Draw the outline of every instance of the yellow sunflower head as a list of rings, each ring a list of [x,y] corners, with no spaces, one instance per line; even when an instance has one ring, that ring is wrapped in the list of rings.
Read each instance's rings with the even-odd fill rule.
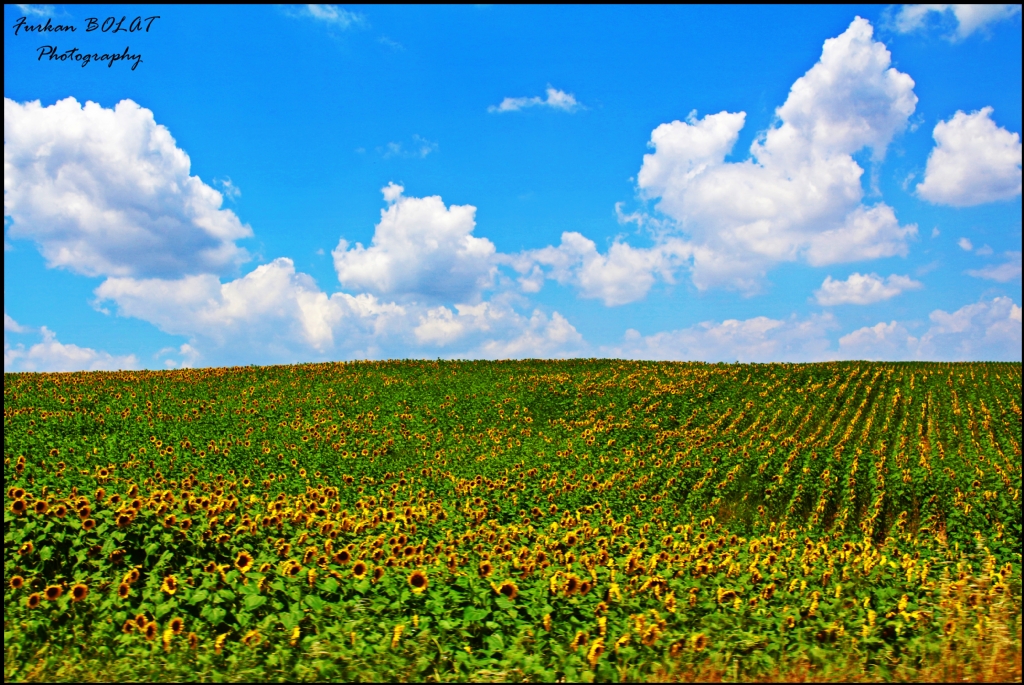
[[[254,560],[251,554],[244,550],[241,550],[236,556],[234,564],[237,569],[243,574],[249,572],[254,564]]]
[[[174,575],[168,575],[164,580],[161,586],[161,590],[167,594],[174,595],[178,588],[178,581]]]
[[[76,603],[85,599],[88,594],[89,590],[87,585],[83,583],[76,583],[71,589],[72,602]]]
[[[425,573],[420,570],[414,570],[408,577],[408,582],[414,593],[421,593],[427,589],[428,583],[428,579]]]

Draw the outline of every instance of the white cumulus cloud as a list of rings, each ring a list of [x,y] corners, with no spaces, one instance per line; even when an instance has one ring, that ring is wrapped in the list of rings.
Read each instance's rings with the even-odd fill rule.
[[[582,107],[573,94],[548,86],[546,90],[546,97],[535,96],[531,97],[505,97],[499,105],[488,106],[488,112],[495,113],[502,113],[518,111],[527,108],[541,106],[568,112],[574,112]]]
[[[935,126],[933,134],[936,144],[928,158],[924,181],[916,186],[917,195],[932,203],[963,207],[1012,198],[1021,194],[1022,182],[1022,146],[1019,134],[997,126],[991,117],[993,107],[986,107],[969,115],[959,110],[949,121],[941,121]]]
[[[219,346],[268,347],[283,352],[287,350],[327,351],[334,348],[336,330],[352,337],[383,332],[388,319],[405,315],[400,305],[380,302],[370,294],[353,295],[338,293],[329,296],[319,289],[311,277],[295,270],[291,259],[280,258],[258,267],[244,277],[225,283],[211,275],[190,276],[179,279],[153,279],[109,278],[96,289],[97,303],[114,302],[119,314],[149,321],[166,333],[196,337]]]
[[[725,112],[663,124],[653,131],[650,144],[654,152],[645,156],[637,181],[643,196],[658,200],[657,208],[677,222],[678,228],[691,237],[694,282],[700,289],[724,283],[752,291],[765,271],[775,263],[800,259],[819,265],[908,254],[907,240],[916,234],[916,225],[900,226],[891,207],[882,203],[863,205],[862,169],[852,155],[869,147],[875,160],[880,160],[893,137],[904,130],[917,102],[912,78],[892,67],[890,54],[883,44],[874,40],[871,24],[858,16],[843,34],[825,41],[819,62],[793,84],[786,102],[775,111],[779,121],[752,144],[750,160],[727,164],[725,160],[745,122],[745,114]]]
[[[922,288],[923,284],[906,276],[893,274],[884,279],[874,273],[864,275],[855,272],[845,280],[834,280],[828,275],[819,289],[814,293],[817,303],[823,306],[832,306],[844,304],[866,305],[889,299],[898,295],[905,291]]]
[[[139,368],[139,362],[135,355],[118,356],[90,348],[69,344],[63,344],[57,339],[56,334],[43,325],[40,329],[42,340],[26,349],[24,345],[10,346],[5,339],[4,350],[4,372],[63,372],[132,369]],[[5,313],[5,332],[7,329],[8,318]]]
[[[648,248],[635,248],[623,242],[615,241],[604,255],[599,252],[594,242],[577,232],[563,232],[560,245],[525,251],[513,256],[502,256],[501,261],[509,264],[521,274],[520,283],[525,292],[538,292],[545,277],[555,280],[561,284],[574,286],[582,297],[599,299],[607,306],[621,305],[643,299],[659,276],[668,283],[673,283],[673,272],[688,254],[688,248],[676,239]]]
[[[763,316],[742,320],[707,321],[687,328],[644,336],[632,329],[627,332],[621,344],[602,348],[602,353],[606,356],[638,359],[721,362],[815,361],[829,358],[829,343],[827,331],[837,327],[833,316],[827,313],[806,318],[773,319]]]
[[[896,30],[902,33],[908,33],[926,28],[929,16],[942,20],[951,15],[956,27],[950,38],[956,40],[965,38],[987,25],[1012,17],[1020,13],[1022,6],[1009,4],[910,4],[902,6],[896,14],[893,22]]]
[[[839,338],[840,357],[849,358],[899,360],[974,361],[1021,360],[1022,308],[1007,297],[997,297],[990,300],[967,305],[951,313],[937,308],[929,315],[930,327],[920,336],[912,335],[905,324],[893,321],[859,329]]]
[[[496,248],[490,240],[472,235],[475,225],[475,207],[468,205],[446,207],[439,196],[416,198],[403,196],[403,187],[391,183],[382,191],[389,206],[383,209],[369,248],[357,243],[353,248],[342,238],[332,254],[339,281],[346,288],[391,296],[402,296],[451,301],[468,301],[478,299],[482,290],[491,284],[497,269],[494,263]]]
[[[444,307],[434,308],[419,314],[419,323],[413,331],[417,343],[439,346],[447,346],[458,341],[463,343],[459,356],[494,358],[569,356],[586,348],[583,338],[567,319],[557,312],[548,315],[536,308],[527,318],[502,302],[483,302],[476,305],[455,305],[454,310]]]
[[[873,326],[861,328],[841,337],[839,341],[840,354],[846,357],[873,360],[903,360],[912,358],[920,341],[911,335],[905,326],[895,321],[888,323],[880,322]]]
[[[190,160],[164,126],[157,124],[151,111],[125,99],[110,110],[90,101],[83,106],[71,97],[44,108],[39,101],[20,103],[4,98],[4,214],[11,219],[8,237],[35,240],[49,265],[92,276],[140,277],[229,272],[248,259],[248,253],[234,242],[253,235],[231,210],[221,209],[223,195],[190,173]]]
[[[578,356],[580,350],[584,345],[583,338],[567,319],[557,312],[553,312],[550,317],[539,310],[534,310],[529,319],[523,321],[518,330],[518,334],[511,337],[495,338],[485,341],[477,350],[473,356],[497,359],[518,358],[545,358]]]

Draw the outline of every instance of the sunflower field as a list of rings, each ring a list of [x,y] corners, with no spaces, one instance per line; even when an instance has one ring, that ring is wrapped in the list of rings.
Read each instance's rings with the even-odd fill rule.
[[[365,362],[153,372],[4,374],[4,680],[386,680],[599,681],[807,679],[811,680],[1021,680],[1021,365],[1006,363],[848,363],[755,365],[574,360],[502,362]]]

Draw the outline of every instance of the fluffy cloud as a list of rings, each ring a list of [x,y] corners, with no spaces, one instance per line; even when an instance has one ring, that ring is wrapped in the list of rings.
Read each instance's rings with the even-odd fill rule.
[[[895,16],[894,26],[900,33],[907,33],[922,29],[926,26],[929,16],[947,17],[951,14],[956,24],[956,29],[951,39],[963,39],[987,25],[1019,14],[1021,10],[1020,5],[1000,4],[910,4],[902,6]]]
[[[525,292],[538,292],[545,276],[562,284],[575,286],[582,297],[601,299],[606,306],[621,305],[641,299],[646,295],[659,276],[667,282],[673,283],[673,271],[689,254],[688,248],[679,240],[671,240],[651,248],[634,248],[625,243],[617,241],[613,243],[606,254],[599,253],[594,242],[577,232],[564,232],[561,237],[561,245],[526,251],[513,256],[503,256],[500,261],[510,264],[520,275],[520,284]]]
[[[932,203],[963,207],[1012,198],[1021,194],[1022,182],[1022,147],[1019,134],[997,126],[991,118],[993,107],[986,107],[969,115],[959,110],[949,121],[940,121],[934,129],[933,134],[936,144],[928,158],[924,181],[916,186],[917,195]]]
[[[637,182],[643,196],[658,199],[657,208],[675,221],[691,237],[694,283],[701,288],[723,283],[753,290],[759,277],[774,263],[801,259],[819,265],[907,254],[907,240],[916,234],[916,226],[900,226],[892,209],[883,202],[870,207],[861,204],[863,170],[851,156],[867,147],[879,161],[893,137],[904,129],[917,103],[913,79],[891,67],[891,55],[882,43],[874,41],[871,24],[858,16],[842,35],[825,41],[820,60],[792,86],[786,102],[775,111],[780,122],[754,141],[748,161],[724,163],[744,124],[746,114],[725,112],[664,124],[653,130],[650,143],[655,151],[645,156]]]
[[[280,258],[257,268],[242,278],[225,283],[210,274],[174,279],[109,278],[96,289],[97,303],[113,301],[119,314],[149,321],[166,333],[191,336],[211,342],[216,346],[262,346],[286,355],[288,350],[329,351],[335,346],[335,331],[341,329],[352,339],[385,332],[389,321],[406,313],[399,305],[380,302],[371,294],[336,293],[330,296],[320,290],[309,275],[296,272],[291,259]]]
[[[4,372],[59,372],[134,369],[139,368],[139,363],[135,355],[117,356],[105,352],[70,344],[61,344],[54,333],[44,326],[39,329],[43,340],[25,349],[24,345],[11,346],[5,339],[4,348]],[[23,326],[20,330],[9,328],[9,323],[18,326],[5,312],[5,331],[24,332]]]
[[[979,269],[967,270],[967,274],[974,277],[1005,283],[1015,279],[1020,279],[1022,272],[1022,265],[1021,252],[1017,251],[1006,252],[1007,261],[1001,264],[993,265],[989,265]]]
[[[862,275],[855,272],[844,281],[834,280],[828,275],[821,287],[814,293],[817,303],[823,306],[832,306],[844,304],[867,305],[892,298],[907,290],[918,289],[924,285],[908,277],[894,274],[884,279],[875,274]]]
[[[384,345],[407,349],[459,346],[453,356],[487,357],[564,356],[583,347],[582,337],[558,312],[548,315],[536,310],[528,318],[501,301],[434,307],[411,301],[403,305],[381,301],[371,294],[326,293],[320,290],[310,276],[296,271],[290,259],[282,258],[261,266],[243,277],[223,284],[212,274],[171,279],[109,278],[95,290],[98,305],[112,301],[120,315],[146,320],[168,334],[189,336],[190,342],[178,350],[177,358],[164,359],[165,367],[194,366],[199,359],[215,359],[226,351],[268,361],[294,361],[316,356],[380,357]]]
[[[495,113],[502,113],[518,111],[526,108],[540,106],[547,107],[571,113],[583,107],[572,94],[554,88],[549,85],[546,90],[546,97],[542,98],[538,96],[530,97],[507,97],[498,105],[488,106],[488,112]]]
[[[555,311],[550,317],[535,309],[530,318],[519,329],[519,334],[511,338],[487,340],[476,350],[480,357],[500,359],[517,358],[539,358],[568,357],[577,355],[584,344],[583,338],[567,319]]]
[[[688,328],[645,336],[632,329],[628,330],[621,345],[605,347],[601,351],[607,356],[641,359],[722,362],[814,361],[829,358],[827,331],[837,326],[830,313],[801,319],[794,317],[782,320],[762,316],[744,320],[708,321]]]
[[[894,320],[887,324],[882,322],[869,327],[863,327],[838,339],[841,354],[846,357],[873,360],[902,360],[910,358],[919,341],[911,335],[905,327]]]
[[[470,205],[446,207],[439,196],[413,198],[402,196],[403,187],[391,183],[383,191],[388,207],[382,211],[370,247],[358,243],[352,248],[343,238],[332,254],[340,283],[347,288],[391,296],[419,297],[436,300],[465,301],[478,299],[482,290],[491,284],[497,268],[494,264],[495,245],[487,239],[473,236],[476,208]]]
[[[458,304],[454,306],[455,312],[445,306],[429,309],[420,315],[418,325],[412,330],[418,343],[442,346],[456,341],[473,332],[486,332],[497,326],[509,327],[509,319],[513,319],[512,326],[520,323],[518,316],[510,310],[501,308],[489,302],[483,302],[476,305]]]
[[[153,358],[165,357],[163,362],[165,367],[169,369],[194,368],[202,356],[199,350],[189,343],[185,343],[177,348],[171,347],[160,350]],[[177,355],[179,359],[168,357],[168,353],[173,355]]]
[[[34,239],[50,266],[62,267],[85,275],[160,276],[231,271],[249,256],[234,241],[253,235],[231,210],[221,209],[223,195],[190,173],[190,159],[177,145],[166,128],[155,123],[153,112],[125,99],[109,110],[89,101],[83,107],[72,97],[43,108],[38,101],[23,104],[4,98],[5,216],[12,219],[8,237]]]
[[[967,305],[951,313],[937,309],[928,316],[932,325],[919,337],[912,336],[904,324],[893,321],[859,329],[839,339],[840,356],[851,358],[897,360],[919,359],[953,361],[970,360],[1021,360],[1022,308],[1007,297],[997,297],[992,300]]]
[[[461,340],[473,341],[466,349],[469,356],[489,358],[510,358],[556,356],[567,356],[584,348],[583,336],[557,311],[549,317],[536,308],[528,318],[500,303],[484,302],[477,305],[456,305],[453,311],[445,306],[431,309],[419,315],[419,324],[413,331],[418,343],[442,346]],[[468,356],[466,351],[459,356]]]

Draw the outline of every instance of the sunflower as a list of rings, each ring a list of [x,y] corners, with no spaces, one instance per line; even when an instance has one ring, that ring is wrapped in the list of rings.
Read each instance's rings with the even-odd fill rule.
[[[242,639],[242,643],[249,647],[255,647],[259,645],[262,639],[259,633],[256,629],[254,629],[247,632]]]
[[[298,562],[294,560],[286,564],[284,571],[285,575],[292,578],[296,577],[302,570],[302,566]]]
[[[132,523],[133,518],[130,514],[122,513],[117,516],[116,522],[117,528],[124,528]]]
[[[18,590],[22,588],[24,584],[24,579],[21,575],[16,575],[11,578],[9,583],[10,587],[14,590]]]
[[[153,640],[157,635],[158,631],[158,627],[156,621],[151,621],[145,625],[144,629],[144,634],[147,640]]]
[[[86,518],[82,520],[82,529],[86,531],[92,531],[96,526],[96,521],[91,518]]]
[[[76,603],[84,599],[88,594],[89,590],[87,585],[83,583],[77,583],[71,587],[72,602]]]
[[[135,622],[131,619],[127,619],[122,626],[122,632],[126,634],[130,634],[134,631],[136,627]]]
[[[421,593],[426,590],[428,583],[428,579],[425,573],[420,570],[414,570],[408,577],[408,582],[415,593]]]
[[[118,587],[117,594],[120,599],[125,599],[129,596],[131,591],[131,587],[128,583],[122,582]]]
[[[111,562],[116,565],[123,563],[126,551],[122,549],[118,549],[111,552],[108,557]]]
[[[577,631],[576,635],[570,643],[569,648],[574,651],[580,646],[585,646],[589,640],[589,634],[585,631]]]
[[[346,549],[340,549],[337,553],[333,555],[333,560],[336,564],[343,565],[348,564],[351,560],[351,553]]]
[[[352,569],[352,574],[354,578],[361,579],[366,575],[367,571],[367,566],[364,562],[360,560],[355,562]]]
[[[209,573],[215,573],[217,570],[217,564],[213,561],[209,561],[203,568],[204,572]]]
[[[479,565],[478,570],[479,576],[483,578],[489,577],[493,572],[493,567],[489,561],[482,561]]]
[[[574,575],[571,574],[567,576],[564,588],[566,596],[572,596],[580,589],[580,580]]]
[[[122,583],[128,584],[132,584],[138,581],[140,574],[139,570],[137,568],[133,568],[127,572],[123,578]]]
[[[498,593],[513,601],[518,595],[518,587],[512,580],[505,580],[497,589]]]
[[[239,571],[244,574],[250,571],[254,563],[253,556],[244,550],[237,554],[234,564]]]
[[[38,593],[33,593],[29,595],[26,601],[27,606],[31,609],[38,607],[41,602],[41,595]]]
[[[382,579],[386,572],[385,568],[381,566],[376,566],[373,572],[373,581],[376,582],[380,581]]]
[[[63,504],[59,504],[55,506],[51,513],[56,516],[62,518],[67,515],[67,507]]]
[[[50,506],[46,500],[38,500],[35,504],[33,508],[36,514],[45,514]]]
[[[708,639],[706,635],[702,633],[698,633],[691,638],[691,643],[694,650],[699,652],[704,650],[707,646],[708,642]]]
[[[60,598],[63,594],[63,590],[60,586],[52,585],[46,588],[44,592],[45,598],[50,601],[54,601]]]
[[[190,649],[195,650],[198,646],[198,637],[195,632],[190,632],[187,638]]]
[[[162,523],[165,528],[169,528],[174,526],[176,522],[176,516],[173,514],[168,514],[164,519]]]
[[[160,589],[164,592],[170,595],[174,595],[178,588],[178,581],[174,575],[169,575],[165,577]]]
[[[178,635],[182,632],[184,627],[184,623],[183,619],[179,617],[174,617],[171,621],[169,625],[170,630],[172,631],[174,635]]]
[[[34,549],[34,545],[31,541],[27,541],[19,547],[19,554],[23,556],[28,555],[32,553]]]

